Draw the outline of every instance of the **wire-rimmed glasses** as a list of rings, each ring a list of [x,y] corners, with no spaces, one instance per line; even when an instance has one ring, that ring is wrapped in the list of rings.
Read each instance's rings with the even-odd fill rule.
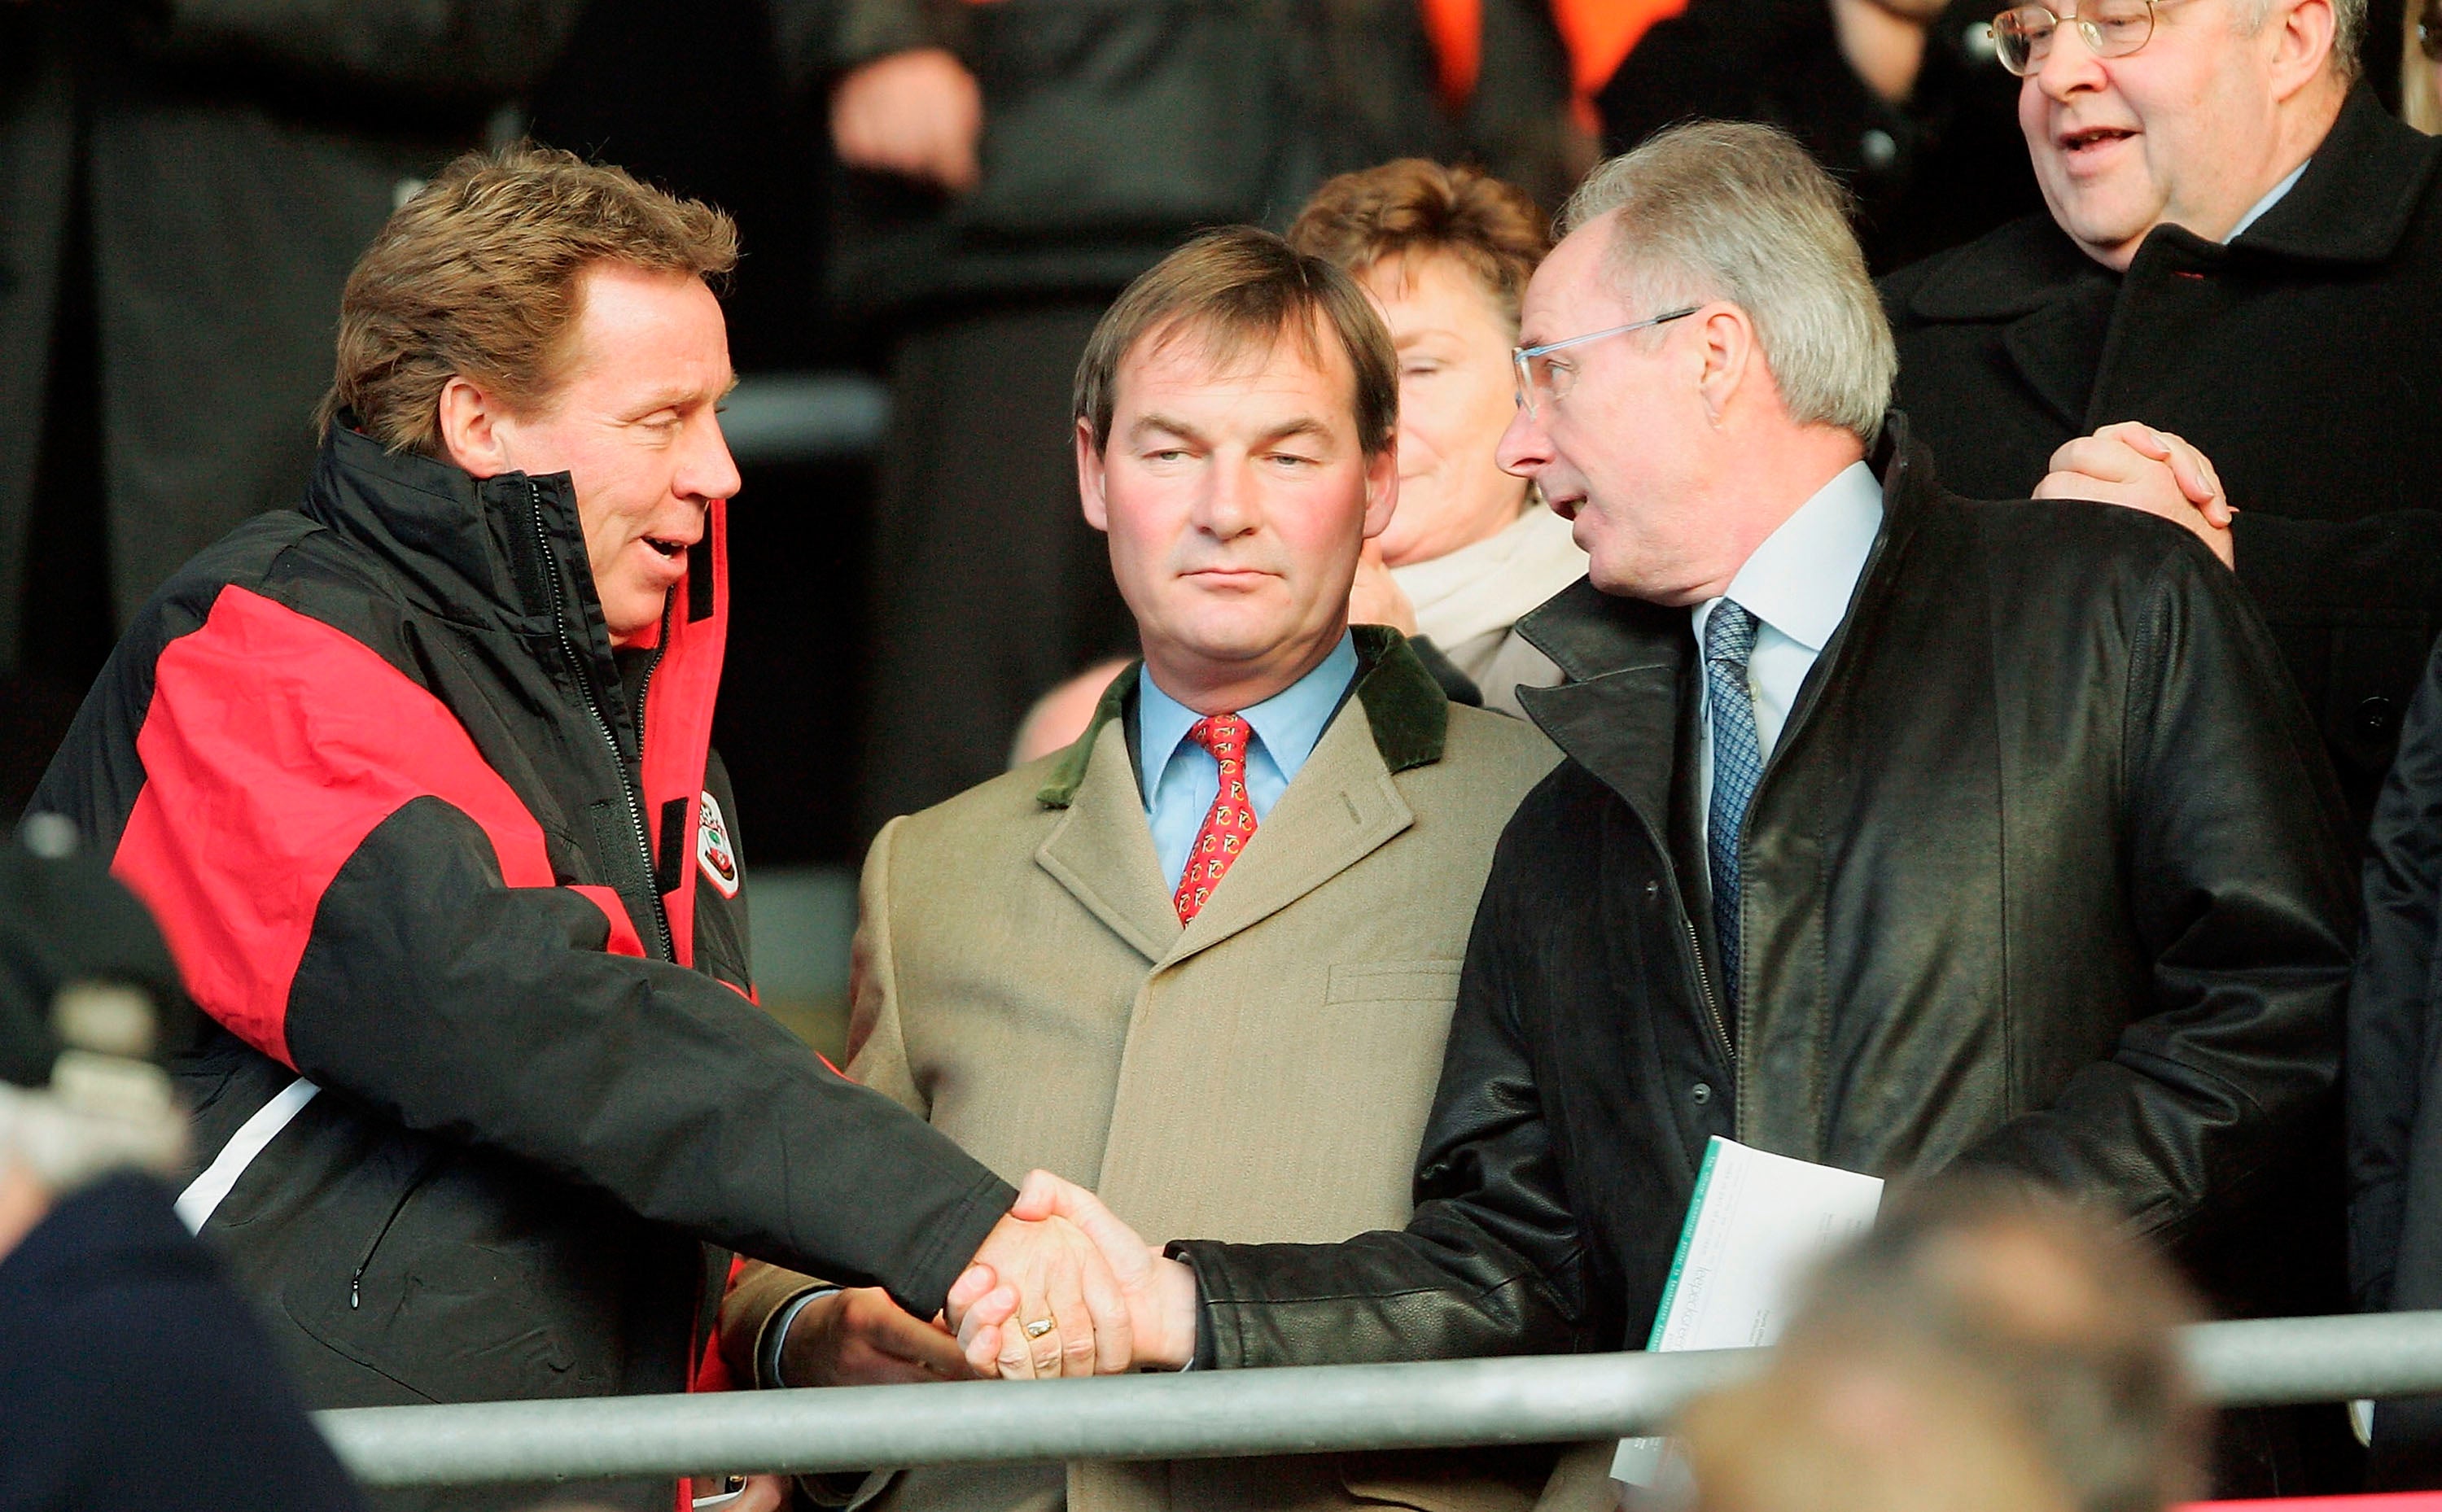
[[[1551,354],[1604,338],[1657,326],[1696,313],[1703,306],[1688,306],[1651,318],[1533,347],[1511,349],[1517,382],[1517,403],[1530,414],[1539,414],[1540,402],[1563,398],[1574,381],[1575,368],[1564,362],[1552,362]]]
[[[1990,25],[1997,58],[2011,74],[2024,78],[2037,71],[2048,59],[2055,31],[2062,21],[2075,24],[2088,50],[2097,58],[2118,58],[2135,53],[2149,41],[2155,25],[2155,0],[2087,0],[2075,13],[2064,13],[2040,4],[2022,5],[2001,11]]]

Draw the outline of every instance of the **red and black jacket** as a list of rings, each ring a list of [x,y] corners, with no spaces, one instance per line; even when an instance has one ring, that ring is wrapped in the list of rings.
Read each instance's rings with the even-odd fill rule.
[[[206,1225],[284,1338],[311,1406],[681,1391],[703,1310],[703,1241],[824,1275],[877,1283],[926,1317],[1013,1196],[1004,1183],[915,1118],[838,1076],[747,1000],[746,933],[729,795],[708,739],[725,622],[722,506],[717,504],[651,647],[613,652],[598,609],[569,479],[511,474],[485,481],[335,429],[301,510],[257,517],[191,561],[141,612],[97,683],[31,806],[68,816],[154,910],[216,1035],[184,1064],[204,1161],[298,1078],[321,1088],[246,1167]]]

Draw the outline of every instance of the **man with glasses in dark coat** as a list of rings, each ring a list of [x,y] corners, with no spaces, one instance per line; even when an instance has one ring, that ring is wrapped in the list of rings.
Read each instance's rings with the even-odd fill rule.
[[[2018,118],[2049,209],[1884,281],[1902,357],[1896,399],[1940,459],[1946,483],[1973,498],[2080,497],[2142,506],[2196,531],[2250,589],[2317,721],[2360,829],[2394,751],[2401,715],[2442,612],[2442,515],[2435,514],[2433,437],[2442,433],[2442,145],[2391,119],[2357,75],[2366,0],[2083,0],[2006,9],[1994,23],[2000,60],[2021,76]]]

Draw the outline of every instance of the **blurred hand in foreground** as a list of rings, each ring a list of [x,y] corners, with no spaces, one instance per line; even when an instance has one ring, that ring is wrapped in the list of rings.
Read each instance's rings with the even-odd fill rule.
[[[2179,436],[2138,423],[2122,421],[2063,445],[2050,458],[2050,471],[2034,489],[2033,498],[2100,501],[2154,514],[2196,534],[2226,567],[2235,567],[2232,526],[2235,513],[2209,459]]]
[[[980,1375],[1024,1379],[1113,1374],[1128,1369],[1134,1357],[1130,1307],[1102,1252],[1071,1221],[1049,1214],[1049,1204],[1038,1201],[1030,1208],[1023,1196],[996,1227],[949,1294],[945,1317],[957,1333],[968,1363]]]
[[[1182,1369],[1194,1358],[1199,1297],[1192,1270],[1146,1244],[1090,1192],[1045,1171],[1030,1174],[1011,1211],[1012,1217],[1065,1223],[1091,1241],[1115,1280],[1128,1317],[1133,1355],[1119,1368]],[[959,1340],[970,1365],[989,1374],[993,1361],[1008,1358],[1010,1338],[1021,1332],[1011,1292],[977,1266],[961,1279],[951,1294],[953,1308],[960,1314]]]
[[[982,101],[978,82],[955,55],[943,48],[927,47],[889,54],[844,76],[831,96],[830,125],[835,150],[841,161],[849,168],[898,174],[957,193],[972,189],[979,179],[978,145],[982,123]]]

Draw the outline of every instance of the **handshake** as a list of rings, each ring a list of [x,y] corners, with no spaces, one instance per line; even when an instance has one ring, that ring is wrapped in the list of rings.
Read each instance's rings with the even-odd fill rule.
[[[793,1386],[876,1384],[981,1377],[1035,1378],[1115,1374],[1134,1369],[1180,1369],[1194,1358],[1198,1295],[1192,1271],[1146,1244],[1087,1190],[1037,1170],[951,1290],[942,1318],[929,1321],[911,1317],[876,1287],[852,1289],[817,1297],[792,1321],[780,1353],[781,1379]]]

